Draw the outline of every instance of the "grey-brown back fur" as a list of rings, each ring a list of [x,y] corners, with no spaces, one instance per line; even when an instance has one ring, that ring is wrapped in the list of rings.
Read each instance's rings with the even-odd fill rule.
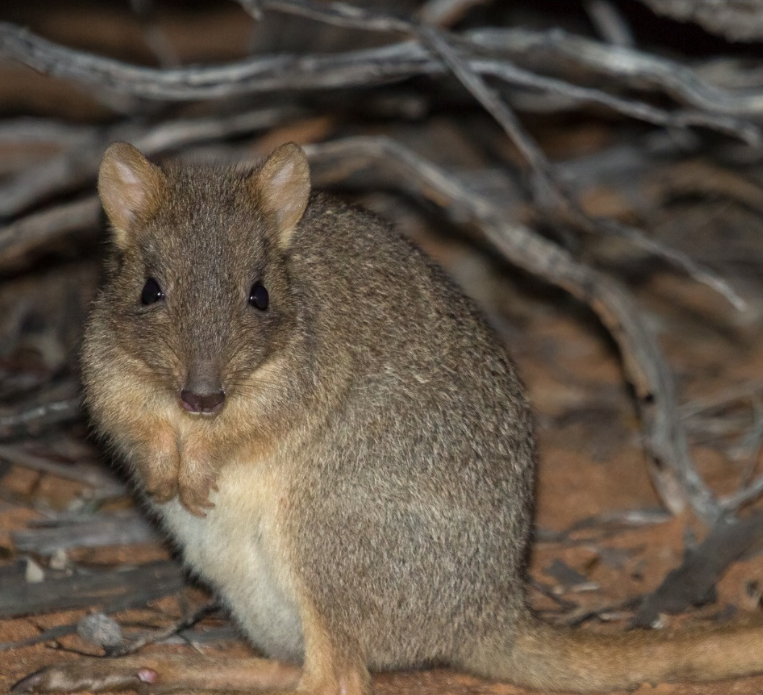
[[[482,635],[498,631],[509,637],[514,620],[523,612],[523,565],[529,533],[534,469],[534,447],[531,422],[522,387],[505,352],[476,309],[433,262],[400,235],[367,213],[339,205],[324,196],[314,196],[294,237],[288,265],[294,303],[313,344],[318,380],[331,373],[339,355],[346,366],[346,382],[338,384],[342,396],[305,454],[293,499],[300,501],[291,518],[291,535],[297,539],[308,586],[335,630],[344,632],[357,626],[357,638],[373,669],[458,659]]]

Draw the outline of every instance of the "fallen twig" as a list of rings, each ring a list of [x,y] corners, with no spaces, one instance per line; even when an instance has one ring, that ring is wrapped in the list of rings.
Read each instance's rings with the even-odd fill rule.
[[[7,445],[0,445],[0,458],[5,459],[16,465],[93,486],[102,494],[111,495],[119,495],[126,494],[125,486],[106,470],[102,468],[83,464],[67,465],[32,454],[17,446]]]
[[[145,605],[148,601],[180,591],[184,584],[184,575],[178,564],[168,561],[158,561],[128,570],[74,576],[32,584],[21,581],[4,584],[0,593],[0,618],[9,618],[95,606],[104,607],[107,612]]]
[[[125,642],[122,646],[109,651],[109,656],[116,657],[134,653],[138,651],[147,645],[163,641],[194,626],[202,619],[219,609],[218,601],[212,600],[202,606],[191,614],[182,618],[166,628],[147,632],[140,636]]]
[[[763,492],[763,475],[755,480],[744,488],[733,494],[725,497],[720,500],[721,508],[726,512],[731,513],[735,512],[740,508],[749,502],[759,497]]]
[[[677,614],[692,606],[706,602],[714,590],[716,584],[729,565],[743,555],[747,549],[763,538],[763,517],[758,515],[733,522],[721,521],[715,525],[703,543],[695,550],[688,551],[681,566],[670,572],[657,589],[645,597],[638,611],[631,621],[630,627],[650,627],[661,613]]]
[[[0,413],[0,441],[17,437],[22,432],[28,432],[30,427],[48,426],[73,421],[81,417],[81,397],[76,397],[57,399],[30,405],[13,413]]]
[[[98,514],[89,520],[76,522],[49,528],[41,528],[11,533],[11,538],[17,550],[23,552],[33,552],[43,555],[49,555],[61,549],[93,547],[112,545],[126,545],[159,541],[160,537],[153,527],[143,516],[135,514],[127,516]]]
[[[607,620],[607,615],[615,614],[618,617],[636,607],[641,599],[641,596],[635,596],[616,603],[607,603],[603,605],[593,606],[582,606],[563,616],[558,623],[572,627],[577,627],[592,619]],[[610,621],[614,617],[609,617]]]
[[[73,634],[77,631],[77,622],[58,626],[43,631],[32,637],[18,641],[8,642],[0,642],[0,652],[13,650],[19,648],[30,646],[62,637]]]
[[[748,461],[745,469],[740,478],[740,491],[748,487],[751,482],[763,448],[763,403],[759,397],[755,397],[752,404],[753,414],[753,422],[748,432],[732,451],[732,456],[737,460]]]
[[[607,0],[585,0],[584,5],[587,14],[599,33],[608,43],[618,46],[631,47],[635,47],[635,39],[627,22],[615,5]]]

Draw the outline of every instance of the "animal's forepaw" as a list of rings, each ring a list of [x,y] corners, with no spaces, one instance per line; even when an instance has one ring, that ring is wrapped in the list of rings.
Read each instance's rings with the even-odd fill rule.
[[[84,691],[98,692],[131,689],[142,690],[157,680],[157,672],[150,668],[120,665],[117,661],[102,659],[90,659],[48,667],[29,675],[15,684],[10,691],[14,694],[29,693],[64,693]]]
[[[196,516],[203,517],[207,516],[205,510],[215,507],[214,503],[209,498],[210,494],[212,490],[217,490],[214,477],[210,476],[202,480],[196,480],[193,485],[185,485],[181,483],[179,491],[181,501],[188,511]]]
[[[146,486],[146,492],[154,501],[161,504],[169,501],[175,497],[178,493],[178,487],[177,483],[174,479],[173,481],[164,481],[160,483],[155,483]]]
[[[216,506],[210,499],[211,492],[217,490],[216,479],[216,471],[210,466],[197,465],[186,465],[181,471],[179,481],[179,494],[182,504],[193,514],[200,517],[206,516],[206,510]]]
[[[180,499],[182,503],[190,513],[198,517],[206,517],[206,510],[215,507],[214,503],[209,500],[209,491],[201,492],[193,488],[185,488],[181,487],[180,492]]]
[[[156,503],[166,503],[178,495],[179,462],[176,449],[164,455],[156,455],[139,467],[139,472],[146,492]]]

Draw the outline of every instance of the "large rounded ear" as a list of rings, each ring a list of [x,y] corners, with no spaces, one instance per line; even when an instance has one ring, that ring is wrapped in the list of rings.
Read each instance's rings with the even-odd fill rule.
[[[304,151],[295,143],[287,143],[277,148],[268,158],[259,170],[252,174],[251,184],[263,210],[275,218],[278,230],[278,241],[281,248],[288,249],[294,230],[305,212],[311,188],[309,167]]]
[[[102,204],[114,230],[114,240],[118,247],[124,249],[130,244],[130,232],[134,229],[137,220],[147,218],[156,210],[164,194],[166,180],[162,171],[156,166],[152,164],[132,145],[122,142],[118,142],[111,145],[106,151],[100,167],[98,181],[98,190]]]

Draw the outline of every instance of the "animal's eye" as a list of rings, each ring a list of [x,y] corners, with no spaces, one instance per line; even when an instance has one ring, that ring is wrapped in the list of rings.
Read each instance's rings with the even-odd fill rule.
[[[141,297],[141,303],[144,305],[150,305],[164,299],[164,294],[160,286],[156,280],[152,278],[146,279],[146,281],[142,290]]]
[[[251,287],[248,301],[250,305],[261,311],[267,310],[269,303],[269,295],[267,289],[262,284],[258,282]]]

